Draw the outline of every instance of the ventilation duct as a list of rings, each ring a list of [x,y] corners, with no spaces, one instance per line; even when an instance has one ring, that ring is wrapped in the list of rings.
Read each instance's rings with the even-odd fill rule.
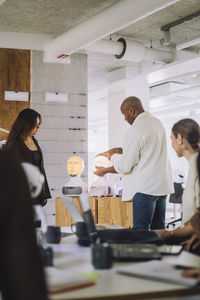
[[[142,60],[151,61],[155,61],[160,62],[169,63],[173,61],[174,55],[172,52],[152,48],[148,48],[143,45],[144,44],[139,42],[127,40],[123,38],[121,38],[117,40],[119,41],[106,40],[102,40],[98,41],[91,45],[86,48],[86,50],[94,52],[99,52],[101,53],[115,55],[116,58],[126,60],[132,62],[138,63],[142,61]]]
[[[78,25],[67,32],[57,37],[46,45],[44,49],[45,53],[45,61],[51,60],[51,58],[64,58],[80,49],[84,49],[91,44],[107,36],[112,33],[138,21],[166,7],[171,5],[176,2],[179,2],[180,0],[135,0],[122,0],[118,1],[95,16]]]

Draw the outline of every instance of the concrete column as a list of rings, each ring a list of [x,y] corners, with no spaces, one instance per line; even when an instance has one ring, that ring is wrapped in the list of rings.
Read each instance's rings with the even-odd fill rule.
[[[36,137],[43,151],[45,163],[45,168],[52,196],[52,200],[50,200],[48,205],[45,207],[46,215],[50,215],[55,214],[55,198],[61,195],[62,186],[66,183],[68,175],[66,165],[68,158],[73,155],[78,155],[84,160],[85,166],[82,179],[87,182],[88,164],[88,146],[87,135],[88,129],[87,114],[87,55],[78,54],[72,55],[70,64],[43,63],[43,52],[37,51],[32,51],[32,96],[31,107],[41,114],[43,121],[39,131]],[[69,97],[67,103],[51,102],[53,103],[45,102],[45,92],[50,92],[67,93]],[[49,221],[51,224],[53,221]]]

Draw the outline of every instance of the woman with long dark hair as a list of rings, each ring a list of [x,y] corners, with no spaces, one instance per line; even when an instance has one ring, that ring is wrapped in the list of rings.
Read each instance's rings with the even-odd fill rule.
[[[172,139],[172,146],[176,152],[177,156],[180,157],[184,156],[189,164],[189,168],[186,185],[184,190],[182,203],[183,207],[183,223],[188,222],[191,217],[199,206],[199,187],[197,167],[197,159],[199,150],[200,136],[200,131],[198,123],[192,119],[183,119],[174,124],[172,128],[171,141]]]
[[[20,162],[27,162],[32,164],[38,167],[45,178],[45,182],[44,182],[41,194],[34,200],[34,204],[40,204],[43,206],[47,203],[47,199],[52,197],[51,196],[46,176],[44,168],[44,164],[42,151],[39,146],[38,142],[34,136],[35,136],[39,128],[42,121],[41,115],[36,111],[32,109],[28,108],[21,111],[13,124],[8,137],[7,142],[5,146],[5,149],[15,152],[18,157]]]
[[[192,218],[190,223],[194,231],[194,233],[190,240],[187,241],[186,246],[186,250],[191,251],[189,250],[193,250],[200,249],[200,207]],[[183,272],[183,276],[186,277],[192,277],[197,278],[200,282],[200,268],[196,269],[186,270]],[[200,184],[200,152],[199,152],[197,160],[197,167],[199,179],[199,186]]]
[[[160,235],[165,238],[176,237],[190,237],[194,231],[190,221],[192,217],[200,206],[200,188],[199,184],[197,163],[199,151],[200,144],[200,129],[198,123],[192,119],[186,118],[188,119],[183,119],[174,124],[171,135],[172,146],[174,149],[178,157],[185,157],[189,164],[189,168],[186,185],[184,190],[182,199],[183,211],[182,221],[184,226],[171,231],[167,230],[159,230]]]

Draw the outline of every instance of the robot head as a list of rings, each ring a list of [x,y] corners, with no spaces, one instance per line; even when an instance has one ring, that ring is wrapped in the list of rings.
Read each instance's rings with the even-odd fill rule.
[[[68,158],[67,163],[67,171],[69,175],[74,176],[80,175],[83,172],[84,168],[84,163],[81,157],[77,156],[72,156]]]

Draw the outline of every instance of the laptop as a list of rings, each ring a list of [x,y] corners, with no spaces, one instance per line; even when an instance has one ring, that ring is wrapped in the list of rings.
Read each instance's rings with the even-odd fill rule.
[[[110,244],[112,248],[112,254],[115,261],[143,261],[155,259],[158,260],[162,258],[161,254],[158,250],[156,245],[152,244],[140,244],[136,243],[132,244],[128,243],[110,243]]]
[[[62,197],[63,202],[68,210],[73,219],[76,223],[84,222],[87,228],[88,236],[78,236],[78,241],[80,245],[89,246],[90,243],[95,243],[98,238],[103,242],[108,243],[112,248],[112,255],[114,260],[119,261],[143,261],[155,259],[161,259],[161,254],[158,249],[156,245],[152,243],[153,241],[161,243],[162,239],[157,238],[157,234],[155,235],[150,232],[146,231],[134,231],[131,229],[113,229],[97,230],[94,221],[91,210],[88,204],[88,196],[79,197],[80,204],[84,214],[81,214],[71,197]],[[148,240],[151,242],[147,244]]]

